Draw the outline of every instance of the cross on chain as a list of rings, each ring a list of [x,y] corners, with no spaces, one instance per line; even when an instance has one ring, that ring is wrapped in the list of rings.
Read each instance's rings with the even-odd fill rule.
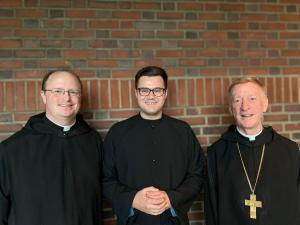
[[[256,195],[253,193],[251,194],[250,195],[250,200],[245,199],[245,205],[250,207],[250,218],[252,219],[256,219],[256,208],[260,208],[262,207],[262,203],[261,201],[257,201],[256,199]]]

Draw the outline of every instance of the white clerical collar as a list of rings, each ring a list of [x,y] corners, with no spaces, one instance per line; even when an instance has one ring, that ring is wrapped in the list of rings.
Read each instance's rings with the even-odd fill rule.
[[[52,121],[52,122],[58,126],[62,127],[64,132],[66,132],[70,130],[72,126],[76,123],[76,120],[73,124],[69,125],[61,125]]]
[[[65,132],[70,130],[71,128],[75,123],[71,124],[73,125],[62,126],[63,128],[64,133]]]
[[[256,134],[252,135],[248,135],[246,134],[237,127],[238,132],[243,136],[249,139],[249,141],[255,141],[256,137],[261,134],[263,129],[262,129]]]

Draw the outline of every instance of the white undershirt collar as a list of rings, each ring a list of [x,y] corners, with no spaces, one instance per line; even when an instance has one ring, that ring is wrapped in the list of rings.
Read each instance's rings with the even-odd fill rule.
[[[66,132],[70,130],[72,126],[76,123],[76,120],[73,124],[69,125],[64,125],[66,126],[62,125],[61,125],[52,121],[52,122],[58,126],[62,127],[64,132]]]
[[[252,135],[248,135],[243,132],[237,127],[237,131],[243,136],[249,139],[249,141],[255,141],[256,137],[262,133],[263,128],[256,134]]]

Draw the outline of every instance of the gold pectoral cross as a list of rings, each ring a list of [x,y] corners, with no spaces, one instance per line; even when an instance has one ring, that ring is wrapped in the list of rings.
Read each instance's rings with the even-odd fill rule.
[[[256,199],[256,195],[253,193],[251,194],[250,195],[250,200],[245,199],[245,205],[250,207],[250,218],[252,219],[256,219],[256,209],[257,207],[262,208],[262,203],[261,201],[257,201]]]

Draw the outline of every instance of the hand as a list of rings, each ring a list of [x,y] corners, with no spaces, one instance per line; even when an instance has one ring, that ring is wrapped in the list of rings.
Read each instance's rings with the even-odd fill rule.
[[[163,203],[164,207],[160,213],[164,212],[166,209],[171,208],[171,204],[168,196],[166,192],[164,191],[159,190],[157,191],[148,191],[147,193],[147,197],[150,199],[163,199]]]
[[[170,201],[165,191],[160,191],[159,189],[152,187],[147,187],[137,192],[134,198],[132,205],[132,207],[137,209],[145,213],[153,215],[158,215],[165,211],[168,208],[170,208]]]

